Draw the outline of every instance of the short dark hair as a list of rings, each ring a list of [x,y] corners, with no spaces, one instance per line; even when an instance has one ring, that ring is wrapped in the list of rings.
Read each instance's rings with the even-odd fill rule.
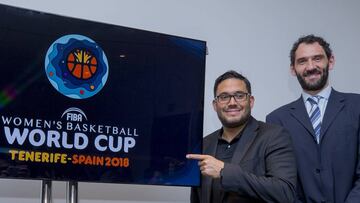
[[[247,90],[250,95],[251,93],[251,85],[248,79],[239,73],[233,70],[230,70],[221,75],[215,80],[214,89],[214,97],[216,97],[216,91],[218,87],[221,82],[227,79],[233,78],[238,79],[244,81]]]
[[[293,66],[295,62],[295,53],[298,48],[298,46],[302,43],[308,44],[312,44],[317,42],[324,50],[326,54],[327,58],[330,58],[332,54],[332,51],[328,42],[327,42],[321,37],[311,34],[309,35],[300,37],[293,45],[291,51],[290,50],[290,55],[291,65]]]

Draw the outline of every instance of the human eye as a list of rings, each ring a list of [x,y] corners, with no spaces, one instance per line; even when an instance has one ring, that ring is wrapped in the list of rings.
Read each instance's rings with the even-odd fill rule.
[[[222,94],[218,96],[219,99],[223,101],[228,99],[230,96],[229,94]]]
[[[304,65],[306,63],[306,59],[305,58],[301,58],[297,60],[297,64],[300,65]]]
[[[315,56],[314,56],[313,60],[318,62],[322,60],[323,56],[319,55]]]
[[[245,98],[246,97],[246,93],[240,92],[235,93],[234,95],[237,100],[241,100]]]

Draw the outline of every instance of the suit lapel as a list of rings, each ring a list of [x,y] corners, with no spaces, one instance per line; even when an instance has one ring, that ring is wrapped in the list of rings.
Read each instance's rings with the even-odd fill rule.
[[[302,97],[299,98],[299,99],[292,103],[292,104],[290,107],[290,114],[304,126],[304,127],[314,138],[315,134],[315,133],[312,125],[308,114],[306,110],[304,102]]]
[[[240,145],[238,144],[236,149],[231,160],[232,163],[240,163],[240,162],[243,158],[256,138],[257,134],[256,130],[258,129],[258,125],[257,120],[252,117],[251,116],[242,134],[240,139],[245,139],[245,141],[246,143],[244,148],[242,149],[238,147]]]
[[[344,106],[345,105],[344,102],[345,98],[338,92],[334,90],[332,90],[326,108],[322,123],[321,128],[321,138],[324,135],[333,121]]]

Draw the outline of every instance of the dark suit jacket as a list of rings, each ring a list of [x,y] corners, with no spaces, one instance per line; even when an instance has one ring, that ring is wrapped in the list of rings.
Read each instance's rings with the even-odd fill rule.
[[[250,203],[271,202],[288,203],[292,202],[295,197],[296,175],[296,166],[290,136],[287,131],[283,128],[263,123],[258,121],[251,117],[240,138],[247,140],[245,147],[240,149],[238,144],[230,164],[226,162],[222,173],[221,184],[225,192],[222,199],[229,203],[239,203],[243,202]],[[191,197],[191,202],[210,203],[212,178],[202,176],[201,188],[192,188]],[[204,138],[203,154],[215,156],[220,130],[218,130]]]
[[[360,188],[359,141],[360,132],[359,128],[360,122],[360,95],[346,93],[342,93],[332,90],[328,102],[323,119],[321,129],[321,138],[320,145],[316,144],[314,137],[314,132],[302,98],[301,98],[274,111],[267,116],[267,121],[273,123],[279,124],[289,130],[293,141],[298,167],[298,190],[300,202],[317,203],[323,202],[340,203],[360,203]]]

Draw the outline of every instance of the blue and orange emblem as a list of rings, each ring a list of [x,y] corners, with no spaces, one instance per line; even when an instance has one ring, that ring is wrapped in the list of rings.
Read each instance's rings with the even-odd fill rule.
[[[72,34],[64,36],[52,43],[47,52],[45,60],[45,68],[46,74],[51,84],[57,91],[66,96],[75,99],[83,99],[91,97],[98,93],[104,86],[108,77],[108,62],[104,52],[93,40],[85,36]]]

